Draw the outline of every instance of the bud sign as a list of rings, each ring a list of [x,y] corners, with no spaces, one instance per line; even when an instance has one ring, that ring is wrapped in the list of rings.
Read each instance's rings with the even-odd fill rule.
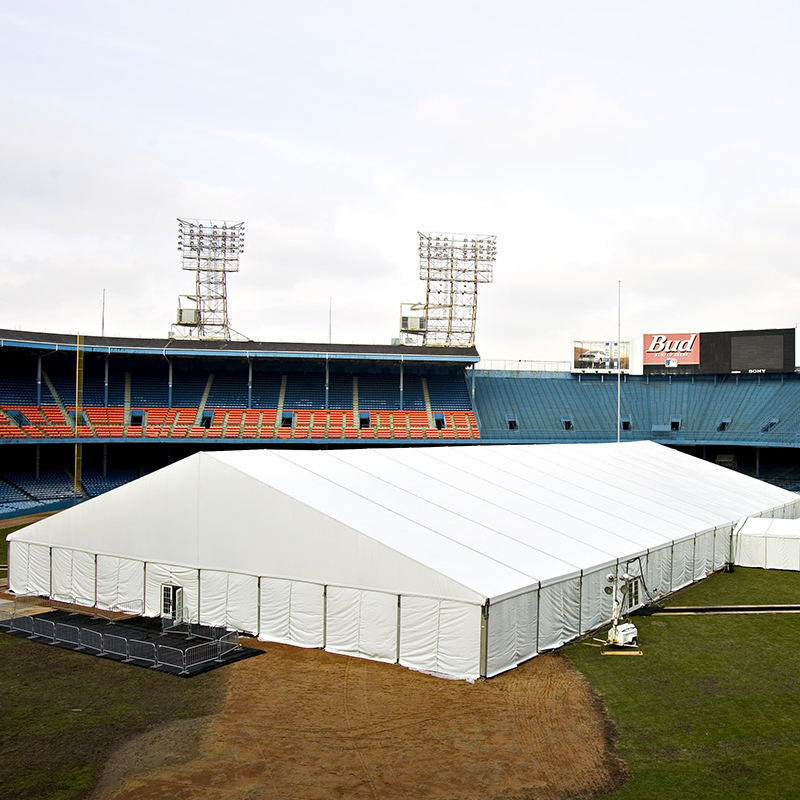
[[[645,334],[643,346],[643,365],[658,365],[671,366],[679,364],[700,364],[700,358],[699,333],[688,334]]]

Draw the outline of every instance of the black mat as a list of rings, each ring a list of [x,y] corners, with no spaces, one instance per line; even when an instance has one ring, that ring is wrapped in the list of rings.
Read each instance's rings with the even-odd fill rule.
[[[111,621],[67,611],[51,611],[34,616],[39,619],[69,625],[84,630],[90,630],[102,635],[107,634],[135,641],[167,646],[184,653],[190,648],[213,640],[174,630],[162,631],[161,618],[135,617],[117,621]],[[105,652],[101,653],[69,642],[55,641],[23,631],[0,628],[0,632],[26,639],[39,643],[119,662],[183,677],[191,677],[248,658],[262,654],[263,650],[239,646],[226,653],[218,660],[212,660],[187,667],[184,672],[179,666],[161,663],[154,665],[152,660],[134,657],[128,658],[119,654]]]

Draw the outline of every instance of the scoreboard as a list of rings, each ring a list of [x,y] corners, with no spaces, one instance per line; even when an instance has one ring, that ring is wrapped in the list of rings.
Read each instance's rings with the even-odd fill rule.
[[[778,372],[793,372],[795,368],[795,328],[743,331],[730,331],[694,334],[645,334],[644,339],[644,374],[756,374]],[[691,342],[691,353],[687,347]]]

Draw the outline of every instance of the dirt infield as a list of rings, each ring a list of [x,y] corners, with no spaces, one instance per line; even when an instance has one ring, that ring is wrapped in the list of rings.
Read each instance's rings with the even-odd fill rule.
[[[161,727],[130,742],[111,758],[92,800],[168,800],[349,799],[491,800],[541,800],[601,796],[624,782],[627,771],[613,748],[610,725],[585,679],[563,657],[543,655],[504,675],[474,684],[431,677],[397,666],[272,644],[254,644],[266,650],[266,655],[226,667],[226,698],[220,714]]]

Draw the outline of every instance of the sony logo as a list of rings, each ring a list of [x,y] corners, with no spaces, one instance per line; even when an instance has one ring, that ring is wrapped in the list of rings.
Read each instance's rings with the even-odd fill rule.
[[[766,373],[766,369],[748,369],[748,373],[754,374],[755,373]]]
[[[698,334],[692,334],[689,338],[681,340],[668,340],[666,335],[654,335],[646,352],[651,353],[686,353],[691,352]]]

